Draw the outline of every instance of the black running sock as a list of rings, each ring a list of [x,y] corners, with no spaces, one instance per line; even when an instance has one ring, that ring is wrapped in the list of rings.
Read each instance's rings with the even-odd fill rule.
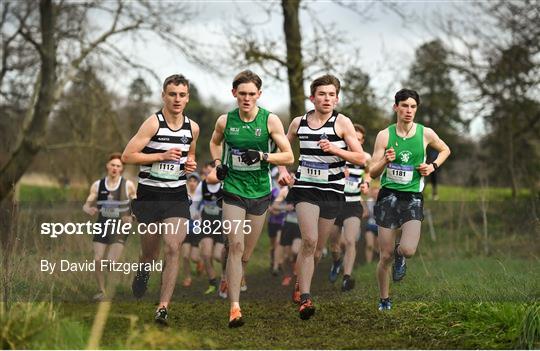
[[[300,299],[302,303],[308,299],[308,298],[312,298],[311,297],[310,293],[303,293],[305,294],[301,294]]]
[[[350,275],[344,275],[343,278],[344,282],[346,280],[348,280],[350,279]]]
[[[209,279],[209,285],[214,286],[218,285],[217,284],[217,278],[212,278],[214,279]]]

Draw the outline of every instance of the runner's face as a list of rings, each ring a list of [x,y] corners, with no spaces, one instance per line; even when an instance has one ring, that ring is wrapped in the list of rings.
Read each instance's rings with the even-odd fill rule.
[[[315,91],[314,95],[309,97],[312,103],[313,103],[316,111],[323,114],[331,113],[339,101],[336,88],[334,85],[325,85],[323,86],[318,86]]]
[[[406,123],[411,123],[415,116],[417,109],[417,105],[416,101],[412,98],[408,98],[407,100],[401,101],[396,106],[394,103],[394,110],[397,115],[397,120]]]
[[[232,90],[232,95],[236,98],[239,109],[245,113],[249,113],[256,107],[256,103],[262,92],[260,91],[254,83],[248,82],[250,83],[244,83],[240,84],[237,88]]]
[[[192,177],[188,179],[187,184],[188,187],[191,192],[195,191],[195,190],[197,187],[198,183],[199,183],[197,179],[193,177]]]
[[[175,114],[182,114],[186,106],[189,101],[189,91],[187,86],[182,84],[177,85],[173,84],[168,84],[165,91],[162,94],[162,99],[164,103],[164,108],[170,113]]]
[[[118,159],[113,159],[108,162],[106,166],[108,176],[111,177],[115,177],[119,176],[122,172],[123,170],[123,166],[122,162]]]

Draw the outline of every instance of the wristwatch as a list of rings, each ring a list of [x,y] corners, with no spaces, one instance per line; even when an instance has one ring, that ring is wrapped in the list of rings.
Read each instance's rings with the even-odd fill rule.
[[[438,167],[437,163],[433,162],[431,163],[433,166],[435,171],[436,169],[437,171]]]
[[[267,162],[268,160],[269,154],[267,153],[263,153],[263,160]]]

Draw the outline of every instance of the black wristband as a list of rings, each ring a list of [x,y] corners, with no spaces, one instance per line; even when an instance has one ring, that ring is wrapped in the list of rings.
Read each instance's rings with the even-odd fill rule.
[[[432,162],[431,164],[433,165],[435,171],[436,170],[439,168],[439,167],[436,162]]]

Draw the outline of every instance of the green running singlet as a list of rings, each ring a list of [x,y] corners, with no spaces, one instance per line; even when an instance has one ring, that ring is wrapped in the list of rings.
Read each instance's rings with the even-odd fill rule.
[[[381,177],[381,187],[407,192],[422,192],[424,187],[424,179],[420,174],[416,167],[425,162],[426,158],[423,140],[424,132],[424,126],[417,123],[416,131],[413,136],[406,138],[398,136],[396,132],[396,124],[393,124],[388,127],[389,135],[387,149],[392,147],[395,151],[396,159],[392,162],[386,165]]]
[[[241,161],[241,150],[251,149],[269,153],[273,148],[273,141],[270,136],[267,125],[268,119],[270,112],[260,107],[254,120],[249,122],[242,121],[240,117],[238,108],[228,113],[224,134],[224,144],[222,156],[222,163],[227,165],[229,169],[227,176],[224,181],[224,191],[246,198],[254,199],[268,195],[271,191],[271,177],[269,164],[265,161],[261,160],[249,166]]]

